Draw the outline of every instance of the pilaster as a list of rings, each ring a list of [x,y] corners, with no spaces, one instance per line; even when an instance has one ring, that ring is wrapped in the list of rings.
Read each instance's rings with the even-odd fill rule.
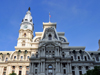
[[[79,73],[78,66],[75,66],[75,75],[79,75]]]

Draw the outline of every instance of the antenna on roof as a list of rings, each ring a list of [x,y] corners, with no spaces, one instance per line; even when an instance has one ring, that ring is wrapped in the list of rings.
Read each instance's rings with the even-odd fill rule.
[[[50,21],[50,17],[51,19],[50,11],[49,13],[49,23]]]

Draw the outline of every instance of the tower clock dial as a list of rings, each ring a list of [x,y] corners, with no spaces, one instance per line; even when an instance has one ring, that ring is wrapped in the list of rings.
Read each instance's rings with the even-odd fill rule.
[[[28,26],[26,25],[24,26],[25,30]]]

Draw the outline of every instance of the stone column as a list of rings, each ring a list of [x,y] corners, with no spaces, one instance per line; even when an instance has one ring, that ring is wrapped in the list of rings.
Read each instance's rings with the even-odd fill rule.
[[[29,67],[30,67],[29,71],[31,74],[32,70],[32,66],[30,62]]]
[[[8,75],[11,73],[12,73],[12,69],[10,65],[9,64],[8,68],[7,72],[8,70]]]
[[[1,70],[1,65],[0,67],[0,72]],[[1,75],[1,72],[0,74]]]
[[[40,64],[39,62],[38,69],[38,73],[40,73]]]
[[[25,75],[26,73],[26,67],[24,65],[22,68],[22,75]]]
[[[75,75],[79,75],[79,73],[78,66],[75,66]]]
[[[47,75],[48,75],[48,66],[47,68]]]
[[[45,74],[45,61],[43,67],[43,71]]]
[[[44,62],[42,62],[42,70],[43,68],[42,72],[44,72]]]
[[[58,66],[59,64],[59,69],[58,69],[60,73],[60,61],[59,63]]]
[[[41,73],[42,71],[42,61],[41,63]]]
[[[58,69],[57,65],[57,61],[56,64],[56,73],[57,71],[57,67]]]
[[[69,63],[70,69],[70,73],[72,73],[71,63]]]
[[[39,69],[40,71],[38,72],[41,72],[41,62],[39,63],[40,65]]]
[[[59,48],[58,50],[58,57],[59,55]]]
[[[56,71],[55,73],[55,67],[54,69],[54,75],[55,75]]]
[[[82,74],[85,74],[86,72],[85,66],[83,66],[82,69]]]
[[[58,55],[58,49],[57,51],[57,57]]]
[[[19,71],[19,67],[17,66],[15,66],[15,73],[18,75]]]
[[[32,61],[32,73],[34,73],[34,66],[33,68],[34,64]]]
[[[8,72],[9,68],[9,64],[7,67],[6,75],[9,75],[9,70]],[[1,72],[1,68],[0,66],[0,70]],[[0,73],[0,75],[1,75],[1,74]]]
[[[1,70],[1,75],[3,75],[3,73],[4,67],[2,65]]]
[[[34,62],[33,64],[33,75],[34,73]]]
[[[67,73],[69,73],[69,64],[67,62]]]
[[[61,74],[62,72],[62,62],[61,64]]]

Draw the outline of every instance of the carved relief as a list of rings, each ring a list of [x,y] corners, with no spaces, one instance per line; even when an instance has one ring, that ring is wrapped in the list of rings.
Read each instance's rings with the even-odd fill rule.
[[[39,42],[41,39],[41,37],[37,37],[39,38],[36,38],[34,42]]]
[[[62,37],[59,37],[60,41],[65,42],[67,41]]]

